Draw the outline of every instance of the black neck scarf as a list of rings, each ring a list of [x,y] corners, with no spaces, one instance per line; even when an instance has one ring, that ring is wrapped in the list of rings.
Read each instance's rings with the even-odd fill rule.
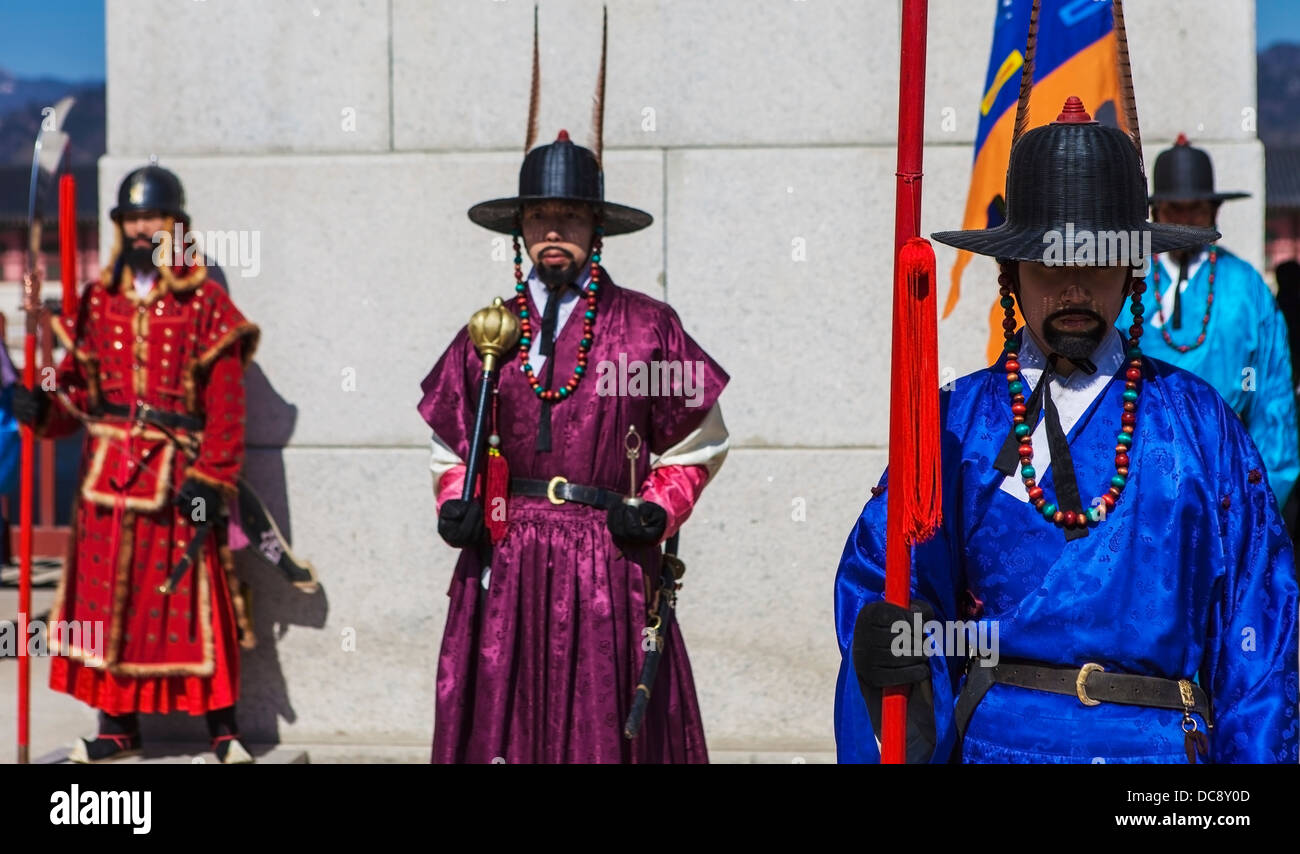
[[[562,286],[547,290],[547,302],[543,314],[539,355],[546,357],[541,384],[543,388],[550,388],[553,382],[555,361],[554,346],[557,330],[558,314],[562,297],[567,289]],[[553,402],[549,400],[542,400],[539,424],[535,450],[539,452],[550,452],[552,447],[551,426],[551,409]]]
[[[1185,256],[1180,262],[1178,282],[1174,285],[1174,301],[1169,325],[1174,329],[1181,329],[1182,324],[1181,313],[1181,292],[1183,283],[1188,281],[1188,276],[1190,264],[1190,259]]]
[[[1061,425],[1058,412],[1050,392],[1051,378],[1057,374],[1056,365],[1058,360],[1064,358],[1055,352],[1048,356],[1040,378],[1026,404],[1025,422],[1033,435],[1041,411],[1045,411],[1047,436],[1052,465],[1055,469],[1054,477],[1058,508],[1062,511],[1084,512],[1067,440]],[[1021,442],[1013,426],[995,460],[994,468],[1006,476],[1019,476],[1019,447]],[[1089,375],[1096,374],[1096,365],[1089,359],[1070,359],[1077,369]],[[1080,526],[1063,529],[1067,542],[1087,535],[1087,527]]]

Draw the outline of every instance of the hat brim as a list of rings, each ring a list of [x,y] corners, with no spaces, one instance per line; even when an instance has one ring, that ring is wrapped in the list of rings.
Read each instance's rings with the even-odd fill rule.
[[[189,221],[186,211],[173,211],[156,208],[129,208],[123,209],[119,207],[114,207],[109,212],[110,219],[115,222],[120,221],[120,217],[124,214],[139,211],[156,211],[167,216],[171,216],[178,220]]]
[[[532,201],[569,201],[587,203],[601,208],[603,235],[608,236],[627,234],[641,230],[652,224],[654,218],[645,211],[612,202],[598,202],[587,198],[546,196],[519,196],[482,202],[469,209],[468,216],[475,223],[490,230],[511,235],[516,229],[518,215],[523,204]]]
[[[1210,201],[1219,202],[1250,197],[1251,193],[1243,192],[1203,193],[1189,193],[1170,192],[1166,193],[1158,193],[1150,195],[1148,200],[1151,205],[1162,202],[1181,201]]]
[[[931,237],[941,243],[978,254],[1017,261],[1044,262],[1050,260],[1048,249],[1054,241],[1059,241],[1060,229],[1032,228],[1009,228],[1005,225],[990,229],[964,230],[931,233]],[[1218,239],[1222,235],[1215,229],[1145,222],[1127,231],[1150,232],[1150,253],[1154,254],[1206,245]],[[1111,247],[1119,253],[1121,247],[1106,240],[1094,240],[1086,261],[1080,260],[1075,263],[1103,266],[1124,266],[1133,263],[1132,247],[1122,247],[1128,251],[1114,258],[1108,257]],[[1080,250],[1081,233],[1076,237],[1073,257],[1082,258]]]

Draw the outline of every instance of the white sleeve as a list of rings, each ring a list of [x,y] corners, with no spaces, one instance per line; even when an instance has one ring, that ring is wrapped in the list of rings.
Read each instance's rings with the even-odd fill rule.
[[[729,435],[720,411],[720,404],[715,403],[698,427],[652,462],[652,468],[670,465],[702,465],[708,468],[710,480],[721,467],[729,449]]]
[[[448,471],[458,465],[465,465],[465,461],[461,460],[455,452],[434,433],[431,440],[432,450],[430,468],[432,472],[434,484],[440,483],[442,476]]]

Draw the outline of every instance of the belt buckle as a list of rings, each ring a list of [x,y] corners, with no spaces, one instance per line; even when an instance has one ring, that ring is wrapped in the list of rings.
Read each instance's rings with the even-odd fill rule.
[[[558,485],[564,483],[568,483],[567,479],[561,476],[555,476],[548,482],[546,490],[546,496],[551,503],[555,505],[560,505],[566,503],[566,500],[557,496],[555,491]]]
[[[1100,705],[1101,701],[1088,697],[1086,690],[1086,682],[1089,675],[1093,672],[1105,672],[1103,667],[1095,663],[1088,662],[1081,667],[1076,679],[1076,694],[1083,705],[1088,706],[1093,706]]]

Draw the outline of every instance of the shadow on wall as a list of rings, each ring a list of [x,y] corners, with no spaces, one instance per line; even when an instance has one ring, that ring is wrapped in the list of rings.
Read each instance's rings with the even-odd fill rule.
[[[278,720],[297,721],[288,682],[279,662],[277,646],[293,626],[324,628],[329,608],[323,580],[316,593],[304,593],[289,582],[283,572],[260,554],[255,543],[234,553],[237,574],[246,587],[257,647],[242,652],[240,698],[236,709],[242,737],[251,742],[279,744]],[[287,542],[294,544],[282,450],[293,434],[299,410],[276,391],[256,360],[249,364],[244,376],[250,441],[242,477],[254,488]],[[142,735],[146,741],[206,742],[208,737],[202,716],[176,715],[142,715]],[[212,279],[228,290],[225,275],[213,264],[208,269]],[[300,549],[295,545],[293,552],[306,561],[311,559],[309,543]]]

